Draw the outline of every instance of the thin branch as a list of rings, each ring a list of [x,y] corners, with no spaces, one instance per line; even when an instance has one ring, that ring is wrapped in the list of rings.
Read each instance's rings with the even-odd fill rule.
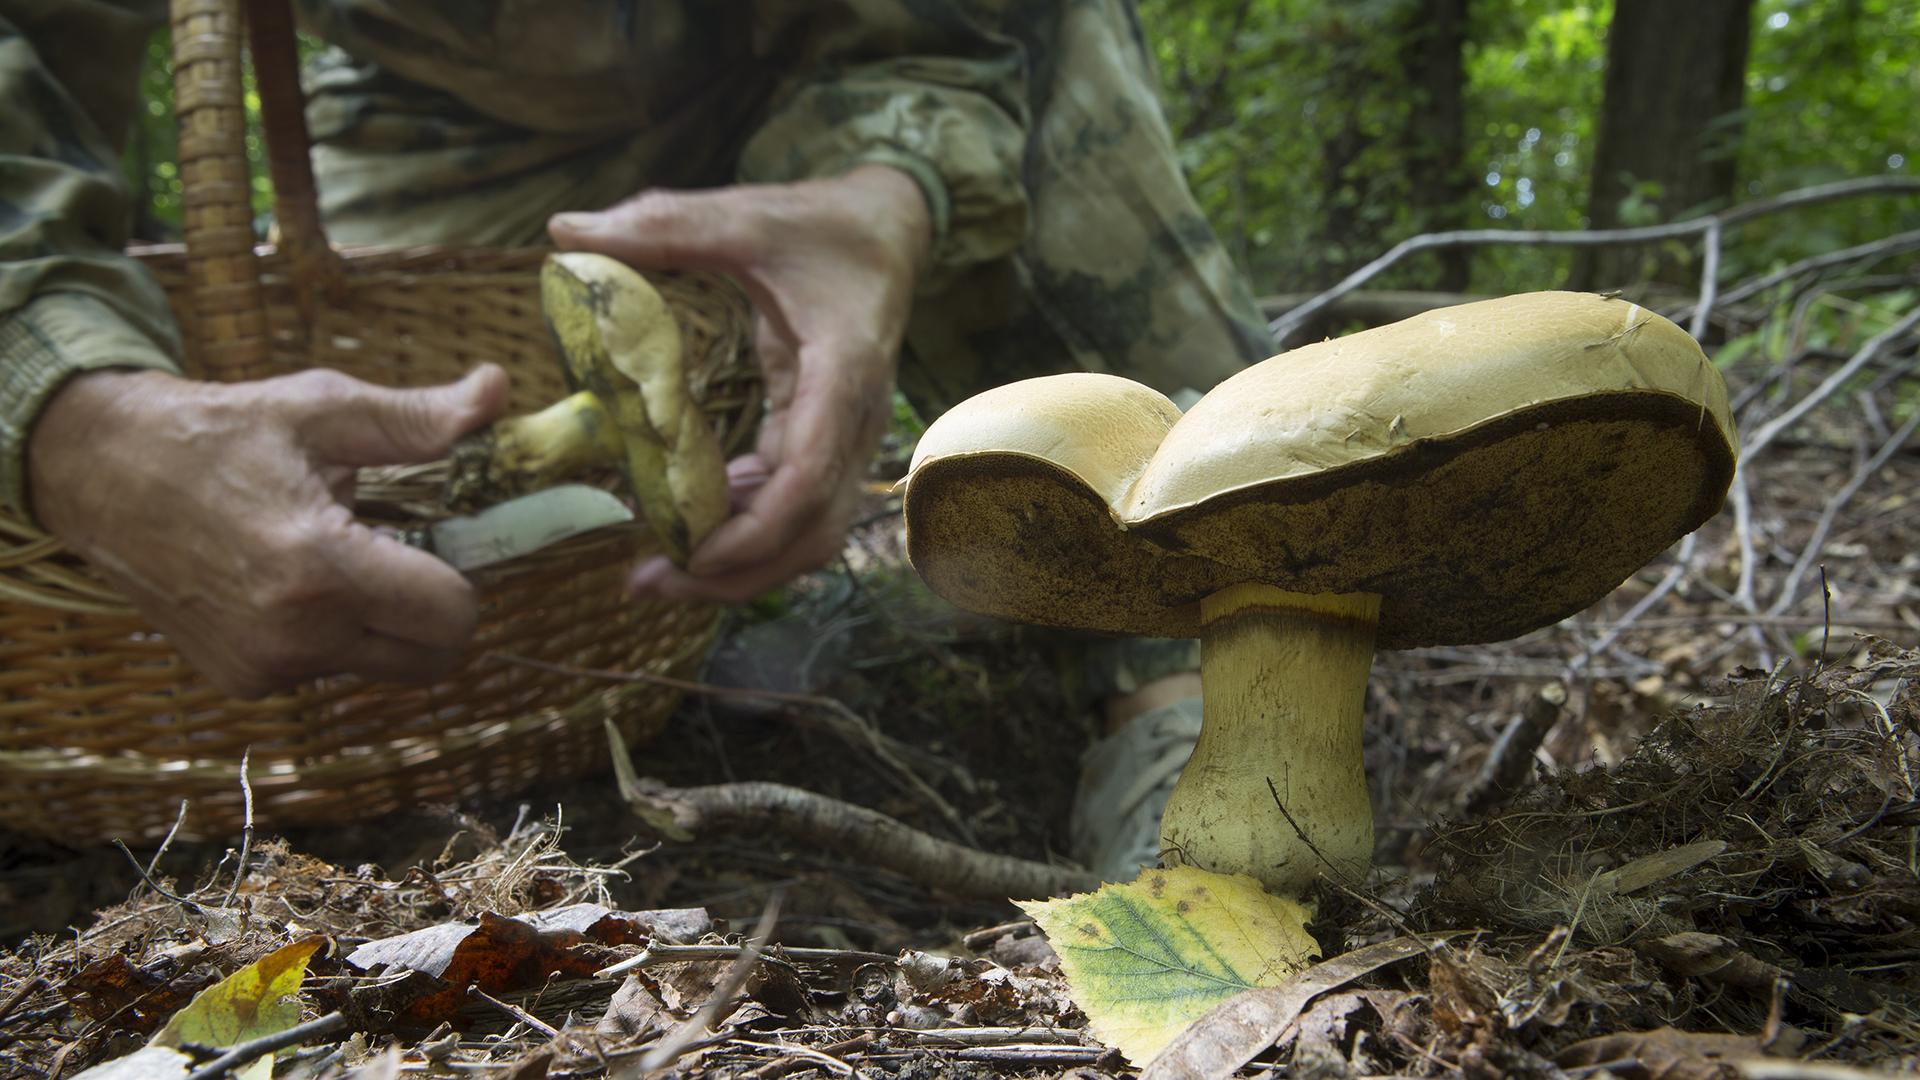
[[[175,821],[147,864],[145,877],[150,879],[156,876],[159,863],[173,842],[189,810],[189,800],[182,798]]]
[[[1284,340],[1330,302],[1374,277],[1408,255],[1427,250],[1464,245],[1559,245],[1579,247],[1605,247],[1687,237],[1773,213],[1866,194],[1920,192],[1920,178],[1896,177],[1871,177],[1799,189],[1770,199],[1756,201],[1713,214],[1668,224],[1611,230],[1511,230],[1493,229],[1459,230],[1425,234],[1409,238],[1307,302],[1271,322],[1269,328],[1277,339]]]
[[[825,711],[842,722],[835,731],[849,742],[863,745],[907,787],[930,805],[965,839],[976,842],[972,833],[956,809],[903,760],[897,743],[876,728],[872,722],[836,699],[800,693],[718,686],[639,671],[627,672],[575,667],[497,651],[487,654],[493,658],[551,673],[625,683],[647,683],[721,698],[732,697],[808,706]]]
[[[639,954],[594,972],[594,977],[600,979],[613,978],[633,970],[648,968],[670,962],[735,959],[741,955],[746,946],[738,944],[650,944]],[[816,963],[861,963],[898,964],[899,955],[858,950],[777,946],[774,952],[764,953],[764,959],[790,967],[787,961]]]
[[[350,1020],[342,1013],[337,1011],[285,1030],[237,1044],[187,1076],[185,1080],[218,1080],[261,1056],[346,1030],[350,1027]]]
[[[1479,815],[1508,801],[1519,791],[1532,771],[1534,755],[1558,719],[1568,699],[1564,684],[1552,682],[1540,687],[1514,719],[1502,732],[1464,798],[1464,808],[1468,814]]]
[[[690,1049],[695,1041],[712,1030],[714,1024],[720,1017],[720,1012],[739,992],[756,966],[776,924],[780,905],[780,896],[777,892],[768,902],[746,948],[734,962],[720,984],[699,1011],[667,1033],[638,1061],[637,1068],[622,1075],[645,1075],[671,1064]]]
[[[1780,434],[1837,391],[1850,379],[1894,343],[1902,341],[1920,322],[1920,308],[1916,308],[1891,327],[1870,339],[1843,365],[1835,371],[1813,391],[1752,434],[1741,448],[1741,462],[1745,465]]]
[[[240,887],[244,879],[254,832],[254,797],[249,777],[251,745],[243,749],[243,756],[239,768],[240,785],[243,793],[243,822],[242,839],[234,878],[223,907],[233,908]]]
[[[1836,266],[1903,253],[1910,250],[1920,249],[1920,229],[1899,234],[1837,251],[1809,257],[1729,289],[1719,299],[1719,303],[1735,303],[1787,281]],[[1695,305],[1673,312],[1672,318],[1691,317],[1698,319],[1698,308],[1711,305],[1704,295]]]
[[[1099,878],[1083,871],[972,849],[926,834],[877,811],[790,786],[767,782],[746,782],[677,789],[633,778],[628,764],[622,786],[631,806],[653,825],[678,829],[682,836],[700,836],[714,831],[775,833],[837,851],[863,863],[898,873],[935,889],[970,898],[1001,900],[1011,897],[1043,897],[1096,888]]]
[[[126,857],[148,887],[163,898],[198,911],[203,909],[201,905],[190,899],[174,894],[163,887],[145,870],[126,844],[116,837],[112,842]]]
[[[506,1002],[487,993],[475,984],[468,987],[467,992],[470,996],[477,997],[500,1011],[510,1018],[541,1034],[550,1040],[560,1036],[559,1030],[541,1020],[519,1006]]]
[[[1654,607],[1677,586],[1688,570],[1697,537],[1696,533],[1687,536],[1682,542],[1673,567],[1658,584],[1630,608],[1610,630],[1566,665],[1564,678],[1569,681],[1596,655],[1605,651],[1627,631],[1643,615]]]
[[[1866,482],[1897,452],[1901,450],[1920,425],[1920,409],[1916,412],[1880,446],[1873,456],[1860,465],[1849,480],[1824,508],[1813,533],[1781,587],[1780,593],[1767,612],[1771,615],[1780,615],[1794,604],[1801,582],[1820,554],[1840,512]]]
[[[1697,340],[1701,340],[1707,328],[1707,321],[1715,304],[1718,290],[1718,277],[1721,254],[1722,225],[1717,219],[1709,227],[1703,240],[1704,254],[1700,294],[1689,328],[1689,334]]]

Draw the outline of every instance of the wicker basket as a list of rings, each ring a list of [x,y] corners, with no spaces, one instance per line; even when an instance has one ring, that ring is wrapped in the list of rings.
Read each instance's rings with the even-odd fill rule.
[[[603,719],[613,718],[632,741],[656,733],[677,698],[670,689],[556,674],[484,655],[495,650],[569,666],[689,675],[708,651],[717,620],[714,608],[625,602],[618,579],[648,539],[643,532],[586,537],[487,572],[475,653],[463,670],[433,686],[397,688],[332,677],[256,703],[228,700],[209,687],[87,567],[20,521],[0,518],[0,825],[66,840],[155,838],[173,824],[182,799],[192,800],[183,835],[230,835],[242,821],[241,756],[248,751],[256,821],[280,826],[360,820],[414,804],[509,794],[537,781],[578,775],[606,759]],[[290,21],[284,0],[249,3],[250,33],[276,191],[279,246],[255,250],[244,143],[239,0],[175,0],[172,11],[186,248],[136,252],[169,289],[196,376],[237,381],[322,365],[392,386],[454,379],[479,361],[499,362],[512,373],[515,410],[541,406],[564,394],[563,374],[540,316],[537,251],[464,249],[332,251],[319,229]],[[713,277],[654,275],[682,323],[694,387],[730,451],[744,443],[759,405],[744,301],[733,286]]]

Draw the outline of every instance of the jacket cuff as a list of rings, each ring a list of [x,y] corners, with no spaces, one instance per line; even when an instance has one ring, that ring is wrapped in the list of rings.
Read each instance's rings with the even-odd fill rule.
[[[26,452],[34,425],[43,409],[68,379],[85,372],[112,369],[179,370],[168,350],[120,317],[110,305],[90,295],[71,291],[39,295],[23,307],[0,317],[0,505],[33,522],[27,481]]]

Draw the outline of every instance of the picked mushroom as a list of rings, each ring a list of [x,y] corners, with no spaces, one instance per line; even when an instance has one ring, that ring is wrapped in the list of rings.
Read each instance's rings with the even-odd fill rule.
[[[1695,342],[1671,321],[1625,300],[1554,291],[1457,306],[1279,355],[1224,380],[1184,415],[1159,392],[1115,376],[1070,373],[1009,384],[967,400],[931,424],[918,446],[903,496],[910,562],[936,592],[969,611],[1037,624],[1140,636],[1199,637],[1202,651],[1204,727],[1162,819],[1163,859],[1221,872],[1250,874],[1277,893],[1299,896],[1319,873],[1353,880],[1371,865],[1373,825],[1362,754],[1363,701],[1374,650],[1505,640],[1580,612],[1719,510],[1734,471],[1736,442],[1724,383]]]
[[[504,419],[462,440],[454,449],[445,502],[454,509],[481,506],[554,484],[596,467],[618,467],[641,513],[669,555],[678,563],[728,514],[728,493],[722,451],[688,387],[678,324],[666,301],[639,272],[611,257],[589,253],[564,253],[548,256],[541,273],[542,311],[562,354],[573,395],[537,413]]]

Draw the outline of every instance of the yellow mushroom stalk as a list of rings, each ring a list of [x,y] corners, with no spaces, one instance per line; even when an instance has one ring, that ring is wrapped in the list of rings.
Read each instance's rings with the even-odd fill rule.
[[[1274,357],[1226,380],[1183,415],[1160,393],[1112,375],[1059,375],[1000,387],[964,402],[930,426],[918,446],[903,498],[911,563],[935,591],[967,610],[1043,625],[1143,636],[1199,638],[1205,722],[1162,820],[1163,861],[1252,876],[1277,893],[1298,897],[1322,874],[1354,881],[1371,865],[1372,823],[1362,750],[1365,691],[1374,649],[1501,641],[1582,611],[1719,509],[1733,474],[1735,441],[1724,383],[1695,342],[1671,322],[1624,300],[1574,293],[1536,293],[1450,308]]]

